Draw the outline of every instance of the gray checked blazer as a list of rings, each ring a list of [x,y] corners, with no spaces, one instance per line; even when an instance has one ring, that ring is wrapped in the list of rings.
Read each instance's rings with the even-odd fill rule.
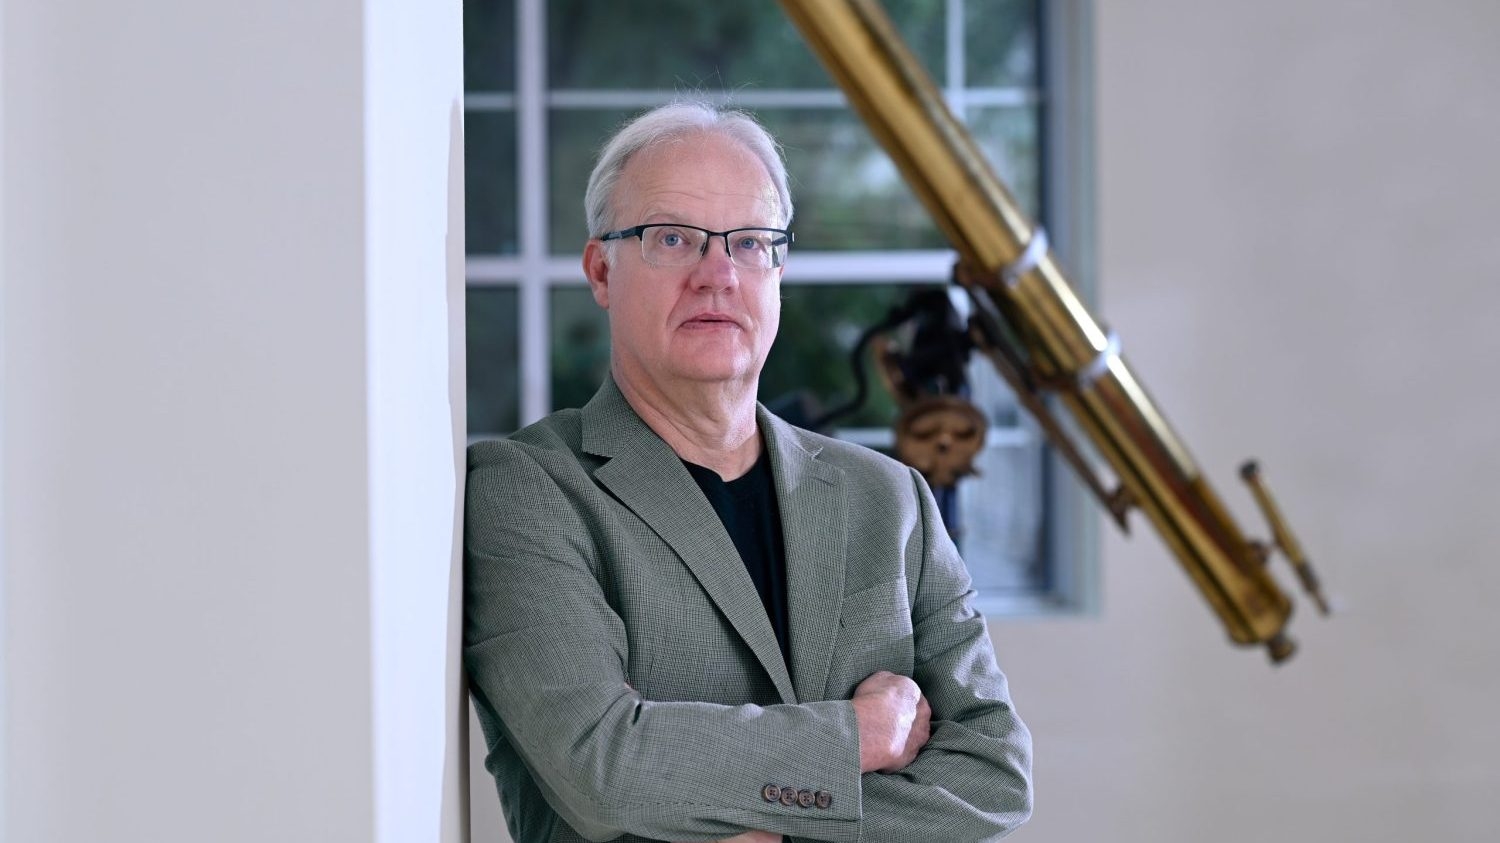
[[[795,428],[759,407],[785,534],[791,663],[786,664],[759,596],[721,522],[673,450],[636,415],[610,380],[584,408],[559,412],[505,439],[470,447],[467,488],[464,656],[473,696],[489,747],[485,766],[495,776],[512,835],[520,843],[592,840],[717,840],[751,828],[781,833],[789,840],[955,843],[999,838],[1026,820],[1031,811],[1030,735],[1015,713],[982,619],[973,609],[969,577],[937,514],[930,491],[916,472],[872,451]],[[896,774],[861,774],[852,691],[879,669],[911,676],[932,705],[933,736],[914,762]]]

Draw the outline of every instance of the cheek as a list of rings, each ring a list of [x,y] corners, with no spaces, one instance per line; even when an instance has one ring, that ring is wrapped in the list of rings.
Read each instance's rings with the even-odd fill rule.
[[[762,298],[760,320],[763,336],[763,342],[768,346],[778,333],[782,304],[781,290],[779,283],[771,285]]]
[[[765,340],[768,345],[773,341],[778,332],[781,312],[781,299],[778,291],[770,300],[767,307],[764,323],[766,336]]]
[[[613,321],[619,321],[621,329],[639,336],[667,332],[673,320],[675,311],[675,300],[667,290],[649,285],[637,284],[628,291],[614,289],[610,311]]]

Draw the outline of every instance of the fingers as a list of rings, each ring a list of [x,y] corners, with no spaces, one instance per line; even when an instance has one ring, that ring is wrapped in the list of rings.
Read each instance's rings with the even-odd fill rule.
[[[915,760],[920,751],[927,743],[931,735],[931,709],[925,696],[920,698],[917,708],[916,716],[903,749],[903,767]]]
[[[854,696],[880,693],[889,683],[894,674],[887,671],[879,671],[869,676],[855,688]]]
[[[925,696],[920,696],[914,708],[910,727],[906,732],[905,739],[899,751],[889,766],[881,769],[881,772],[896,772],[913,762],[930,738],[931,730],[930,722],[931,710]]]
[[[914,681],[908,677],[886,671],[878,671],[865,679],[857,686],[854,693],[855,697],[873,694],[893,694],[902,700],[913,704],[921,695],[920,689]]]

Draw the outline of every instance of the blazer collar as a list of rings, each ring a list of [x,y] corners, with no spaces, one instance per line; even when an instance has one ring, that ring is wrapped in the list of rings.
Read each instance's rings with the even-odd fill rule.
[[[826,698],[826,682],[837,637],[844,587],[848,533],[848,501],[843,470],[817,458],[823,448],[816,438],[771,414],[763,405],[758,407],[758,422],[771,458],[784,536],[793,682],[800,700],[820,700]]]
[[[823,699],[837,634],[845,578],[848,502],[843,471],[817,458],[822,449],[816,438],[772,415],[764,406],[757,406],[757,422],[770,458],[782,523],[786,555],[791,664],[789,672],[760,598],[730,537],[676,454],[631,408],[611,377],[582,410],[582,449],[610,459],[594,477],[647,524],[675,551],[767,671],[785,703]]]
[[[765,609],[733,542],[676,453],[632,410],[612,378],[608,378],[582,411],[582,449],[610,460],[595,472],[595,479],[659,535],[672,548],[747,645],[769,675],[783,702],[794,703],[798,698]]]

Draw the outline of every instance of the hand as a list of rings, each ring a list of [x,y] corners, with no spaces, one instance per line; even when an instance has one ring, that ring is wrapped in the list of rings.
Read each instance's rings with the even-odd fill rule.
[[[903,749],[903,756],[906,760],[899,765],[903,767],[915,760],[919,752],[927,743],[931,734],[931,708],[926,698],[923,694],[918,700],[916,716]]]
[[[881,670],[866,679],[855,689],[853,700],[860,737],[860,756],[861,772],[896,772],[913,761],[930,736],[930,707],[917,684],[909,678]]]

